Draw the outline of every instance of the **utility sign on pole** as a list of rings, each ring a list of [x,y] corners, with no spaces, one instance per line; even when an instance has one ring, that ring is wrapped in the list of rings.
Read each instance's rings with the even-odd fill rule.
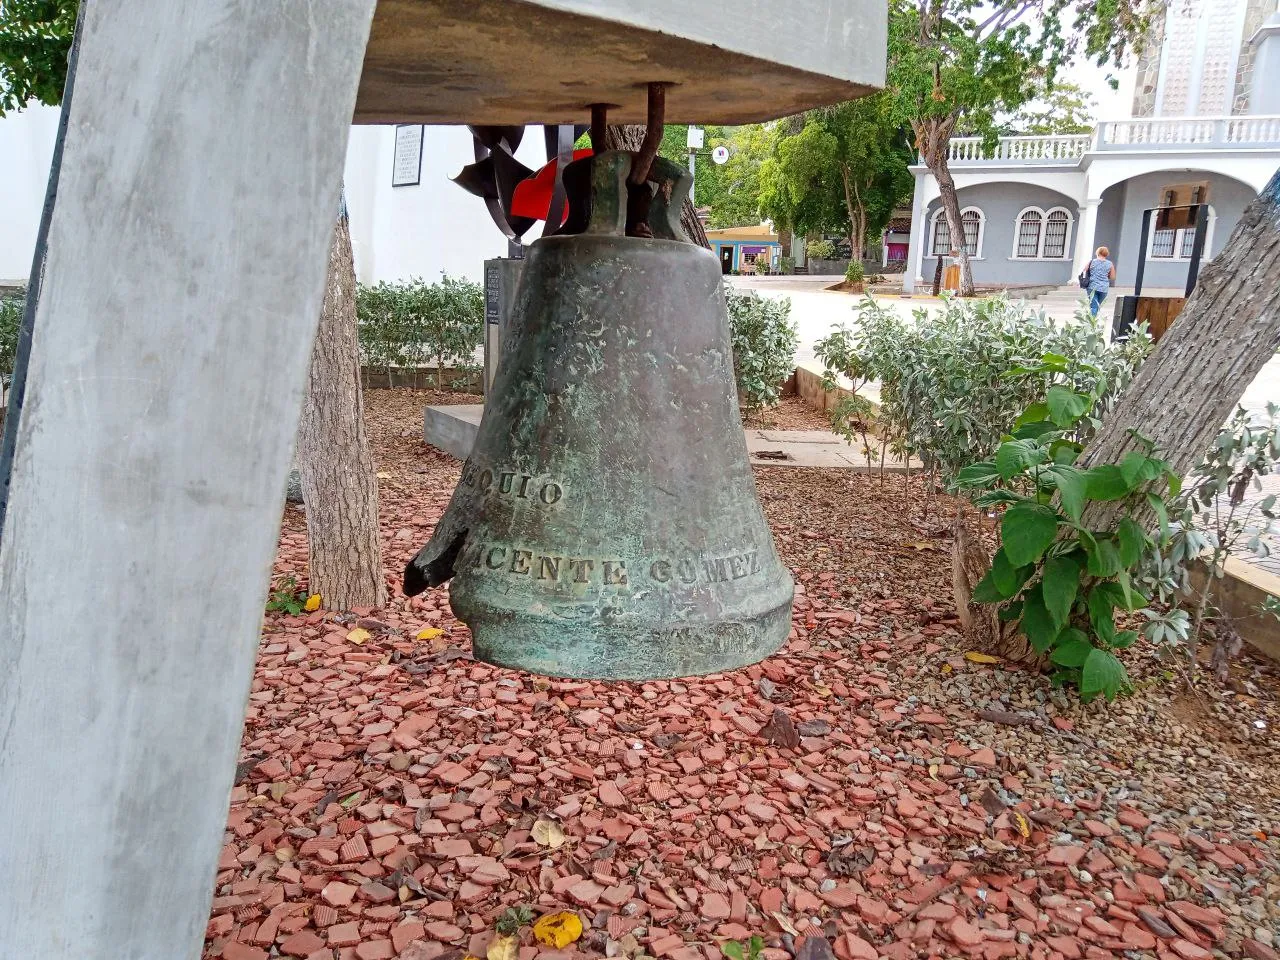
[[[705,129],[690,125],[687,131],[687,148],[691,151],[703,148],[705,140]]]

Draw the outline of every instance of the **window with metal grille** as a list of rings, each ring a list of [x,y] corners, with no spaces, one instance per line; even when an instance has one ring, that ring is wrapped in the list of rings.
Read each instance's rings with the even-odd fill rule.
[[[1195,237],[1195,228],[1184,229],[1179,231],[1181,235],[1180,242],[1180,257],[1189,259],[1192,255]]]
[[[1047,215],[1043,250],[1042,256],[1046,258],[1062,258],[1066,256],[1067,234],[1069,222],[1069,217],[1066,212],[1059,210],[1053,210]]]
[[[1021,257],[1034,258],[1040,256],[1041,222],[1042,218],[1038,211],[1025,211],[1019,219],[1018,231],[1017,256]]]
[[[931,249],[933,256],[949,254],[951,248],[949,232],[949,226],[944,215],[940,214],[934,221],[934,239]]]
[[[1161,229],[1155,231],[1152,238],[1151,253],[1152,258],[1173,258],[1177,231],[1173,229]]]
[[[982,214],[976,210],[971,209],[962,212],[962,222],[966,252],[970,257],[979,255],[979,242]]]

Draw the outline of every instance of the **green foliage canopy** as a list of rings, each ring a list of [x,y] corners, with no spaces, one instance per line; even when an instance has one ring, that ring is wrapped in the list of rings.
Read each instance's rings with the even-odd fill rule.
[[[23,108],[30,100],[52,105],[60,103],[66,79],[68,56],[77,16],[78,0],[5,0],[0,5],[0,117]]]

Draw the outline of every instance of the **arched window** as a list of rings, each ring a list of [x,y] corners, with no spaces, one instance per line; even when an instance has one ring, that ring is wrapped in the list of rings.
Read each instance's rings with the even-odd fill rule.
[[[981,250],[984,218],[979,208],[969,207],[961,211],[966,251],[971,258],[981,257]],[[939,209],[932,216],[932,241],[929,247],[931,256],[946,256],[954,246],[951,241],[949,227],[943,210]]]
[[[1017,246],[1015,257],[1034,258],[1040,256],[1042,224],[1043,217],[1038,209],[1030,209],[1022,212],[1018,221]]]
[[[1013,259],[1066,259],[1069,254],[1073,218],[1065,208],[1052,208],[1046,211],[1036,207],[1027,207],[1020,212],[1016,221],[1015,240],[1013,254]]]
[[[1068,239],[1071,222],[1071,217],[1065,210],[1055,209],[1048,212],[1046,219],[1046,224],[1042,256],[1046,258],[1063,258],[1067,255]]]

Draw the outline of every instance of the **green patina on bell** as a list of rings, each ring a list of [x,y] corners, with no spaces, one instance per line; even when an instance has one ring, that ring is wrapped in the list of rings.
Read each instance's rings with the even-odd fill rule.
[[[777,553],[756,496],[738,409],[721,269],[713,254],[685,241],[677,216],[689,184],[687,172],[669,161],[655,160],[641,203],[625,184],[633,154],[614,151],[576,162],[563,172],[572,212],[561,234],[542,238],[530,246],[493,390],[459,484],[432,538],[405,570],[405,592],[411,595],[450,579],[451,605],[472,632],[476,658],[552,676],[637,680],[713,673],[754,663],[778,649],[788,636],[794,584]],[[632,226],[639,208],[652,238],[626,236],[629,206]]]

